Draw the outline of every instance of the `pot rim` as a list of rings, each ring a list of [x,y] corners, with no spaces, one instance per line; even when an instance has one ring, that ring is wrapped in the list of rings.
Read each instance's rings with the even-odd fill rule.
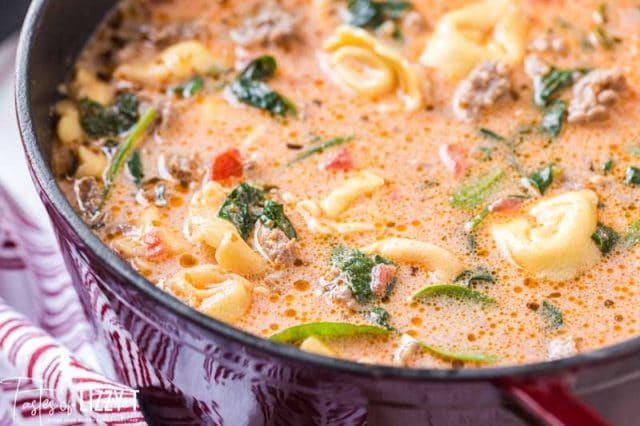
[[[46,194],[47,199],[76,235],[113,273],[133,287],[174,314],[210,332],[221,336],[238,344],[253,348],[272,356],[307,365],[368,378],[443,381],[513,380],[524,379],[532,375],[549,374],[564,370],[572,370],[616,358],[626,357],[640,352],[640,336],[616,344],[560,360],[511,366],[455,369],[423,369],[364,364],[346,360],[325,357],[302,351],[292,346],[273,342],[253,335],[203,314],[158,288],[136,271],[98,238],[74,210],[57,184],[37,141],[30,95],[29,77],[31,69],[32,47],[46,4],[54,0],[33,0],[21,31],[16,61],[15,101],[19,128],[28,164],[33,178]]]

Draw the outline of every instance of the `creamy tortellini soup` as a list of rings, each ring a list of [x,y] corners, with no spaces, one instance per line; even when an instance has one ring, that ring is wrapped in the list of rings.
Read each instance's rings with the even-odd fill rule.
[[[143,0],[124,2],[111,14],[81,54],[55,105],[56,135],[53,163],[59,182],[80,215],[98,236],[150,282],[202,313],[252,334],[310,352],[359,362],[421,368],[469,368],[519,364],[559,359],[633,338],[640,330],[640,83],[640,7],[636,0],[449,0],[310,0],[306,1]]]

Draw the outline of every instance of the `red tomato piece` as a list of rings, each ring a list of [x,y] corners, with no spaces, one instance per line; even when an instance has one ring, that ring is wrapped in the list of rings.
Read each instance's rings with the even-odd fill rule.
[[[228,179],[232,177],[243,177],[243,162],[239,150],[234,147],[216,155],[213,159],[210,178],[215,181],[219,181]]]
[[[352,158],[350,152],[346,147],[340,148],[330,157],[322,164],[322,169],[327,170],[346,171],[350,170],[354,167]]]
[[[163,242],[161,233],[158,229],[153,229],[148,232],[142,237],[142,241],[145,246],[147,250],[147,257],[153,259],[163,258],[167,254],[167,250]]]

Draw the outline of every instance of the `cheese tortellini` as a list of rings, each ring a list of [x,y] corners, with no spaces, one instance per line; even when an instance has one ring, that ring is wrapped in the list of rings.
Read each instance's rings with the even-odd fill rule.
[[[201,242],[215,249],[215,258],[219,265],[230,271],[244,275],[257,275],[264,271],[267,265],[264,259],[245,242],[231,223],[218,217],[219,208],[223,204],[226,194],[222,186],[215,182],[208,182],[193,198],[190,205],[186,228],[189,238],[194,242]]]
[[[360,197],[374,192],[384,186],[385,182],[383,178],[370,171],[364,170],[348,179],[335,189],[319,203],[311,200],[305,200],[297,203],[297,209],[306,221],[307,225],[312,232],[326,234],[336,233],[343,234],[370,231],[375,229],[373,224],[365,222],[359,222],[339,221],[339,216],[344,212]]]
[[[336,31],[334,35],[325,42],[324,49],[329,54],[327,64],[333,77],[339,83],[358,94],[371,98],[376,98],[395,91],[403,101],[407,110],[412,111],[421,107],[424,103],[422,88],[419,75],[414,65],[401,56],[398,52],[382,43],[363,29],[346,26],[341,26]]]
[[[201,265],[178,272],[164,284],[165,288],[179,298],[200,311],[216,319],[227,322],[235,321],[244,315],[248,310],[252,301],[252,284],[241,276],[227,272],[218,265]]]
[[[60,141],[65,145],[72,145],[80,143],[85,139],[85,134],[80,121],[80,113],[78,108],[72,101],[64,100],[57,103],[55,107],[55,111],[59,118],[56,129],[56,133]]]
[[[181,81],[198,74],[206,74],[223,67],[219,59],[214,56],[203,44],[197,41],[183,41],[169,47],[151,62],[138,64],[124,64],[117,68],[114,75],[118,79],[128,80],[141,84],[164,84]]]
[[[453,11],[443,16],[437,24],[433,36],[428,42],[420,60],[423,65],[433,67],[440,70],[450,78],[456,80],[464,77],[480,63],[491,60],[513,65],[521,61],[525,53],[528,30],[528,19],[517,0],[484,0]]]
[[[537,277],[557,281],[568,280],[597,263],[601,256],[599,249],[591,238],[597,227],[598,219],[597,209],[598,201],[597,195],[589,189],[565,193],[537,203],[529,212],[530,218],[521,217],[506,223],[494,225],[491,230],[493,236],[502,254],[515,264]]]
[[[104,172],[108,164],[107,156],[102,151],[96,151],[81,145],[78,149],[78,167],[76,171],[76,177],[83,177],[92,176],[101,179]]]
[[[404,238],[389,238],[372,244],[363,248],[362,252],[366,254],[378,254],[394,262],[419,265],[432,272],[436,280],[442,283],[450,283],[464,270],[464,266],[457,256],[447,250],[433,244],[416,240]]]

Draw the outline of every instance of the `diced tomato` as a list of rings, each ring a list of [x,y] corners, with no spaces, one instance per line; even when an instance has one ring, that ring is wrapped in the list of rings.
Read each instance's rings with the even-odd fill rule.
[[[151,259],[159,259],[164,257],[167,255],[167,251],[166,247],[163,242],[161,232],[157,229],[153,229],[142,236],[142,241],[145,246],[147,250],[146,256]]]
[[[243,163],[239,149],[232,148],[216,155],[213,160],[211,170],[210,179],[216,181],[220,181],[228,179],[232,177],[243,177]]]
[[[324,162],[322,164],[322,168],[325,170],[348,171],[353,169],[354,165],[350,152],[346,147],[338,148],[335,153]]]
[[[465,162],[466,154],[465,150],[459,146],[454,144],[442,144],[439,149],[439,156],[445,167],[457,177],[462,176],[466,170],[466,166]]]
[[[520,208],[524,201],[522,198],[510,197],[504,197],[506,198],[501,198],[496,201],[489,206],[489,210],[492,212],[507,212],[516,210]]]
[[[373,293],[378,296],[383,296],[387,290],[388,286],[392,281],[395,276],[397,269],[395,265],[379,264],[373,267],[371,274],[372,276],[370,287]]]

